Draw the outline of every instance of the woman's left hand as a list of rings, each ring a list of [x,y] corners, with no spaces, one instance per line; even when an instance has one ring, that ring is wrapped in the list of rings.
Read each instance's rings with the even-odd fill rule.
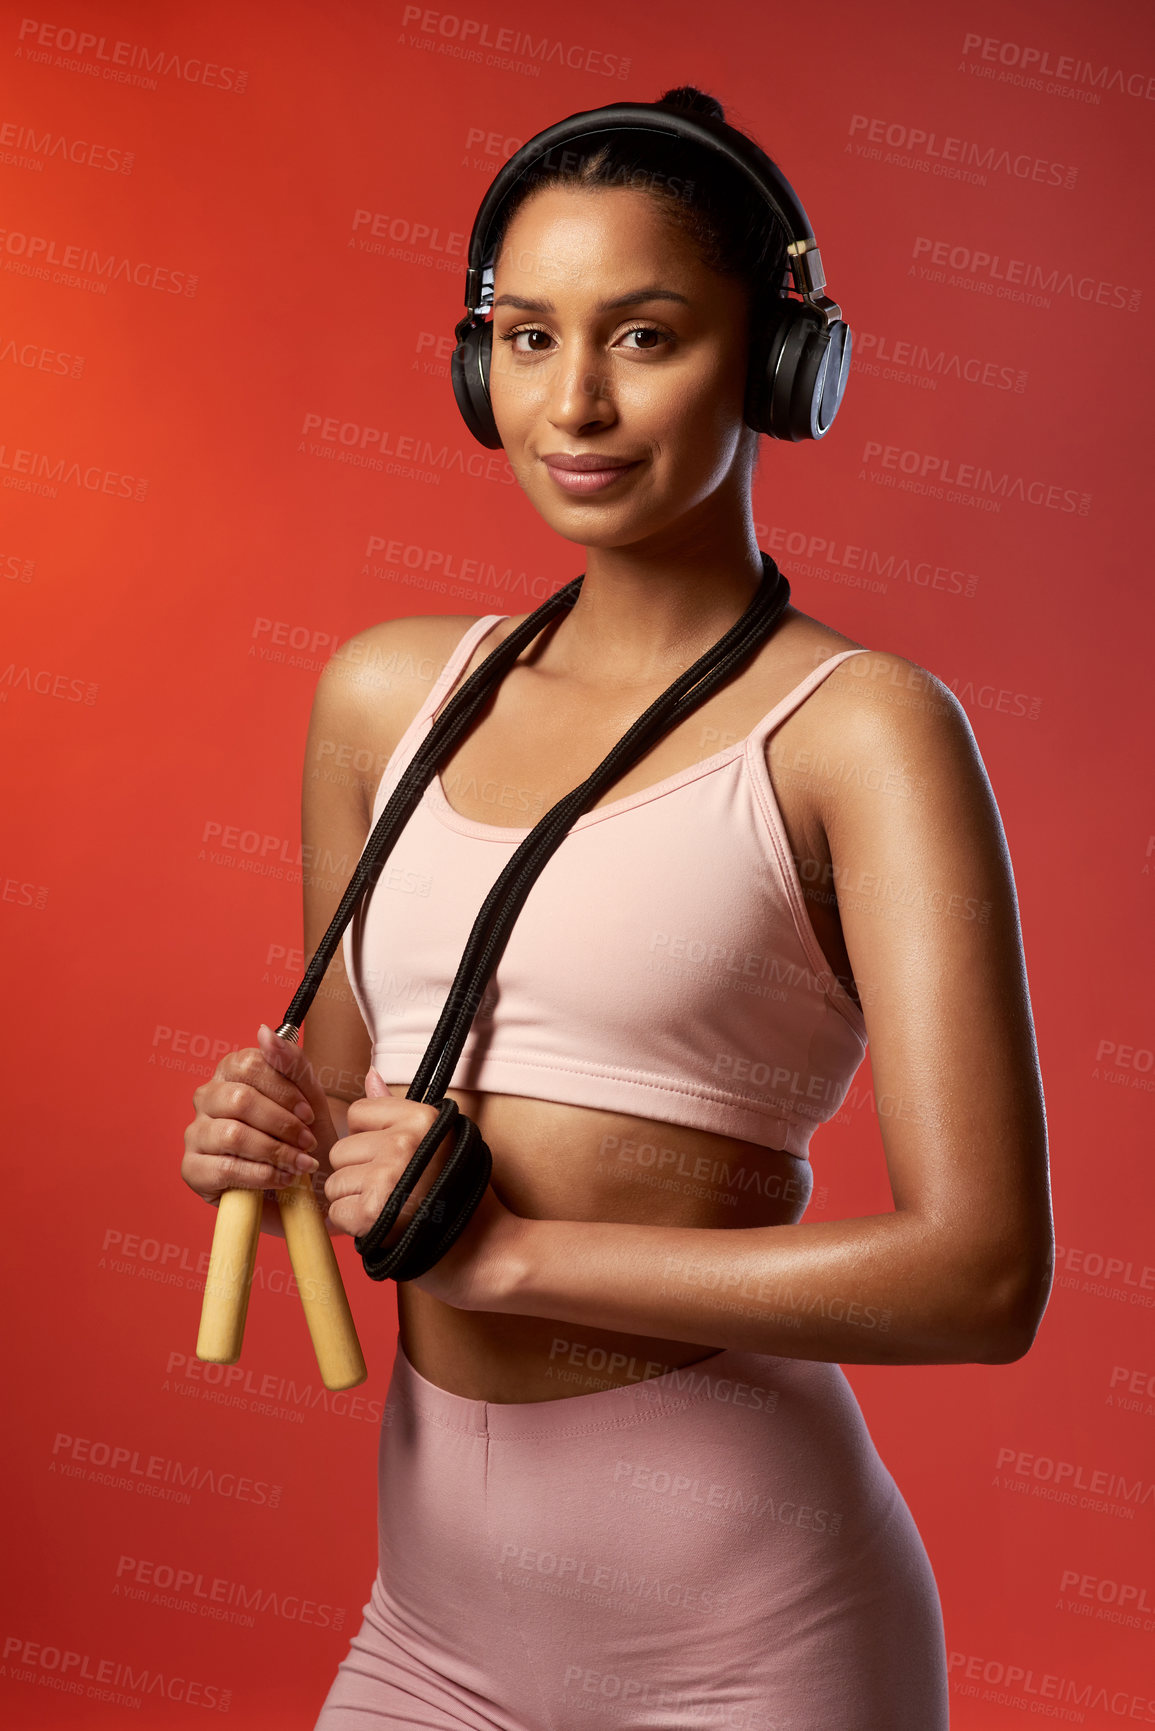
[[[434,1106],[393,1096],[376,1071],[367,1071],[365,1097],[348,1105],[349,1134],[333,1143],[328,1156],[333,1173],[325,1183],[329,1222],[341,1232],[354,1237],[367,1233],[380,1214],[416,1149],[438,1116]],[[507,1290],[522,1220],[506,1209],[489,1185],[469,1222],[445,1255],[426,1273],[403,1283],[427,1292],[454,1307],[467,1310],[497,1309],[499,1295]],[[452,1131],[441,1143],[401,1211],[389,1238],[394,1242],[409,1223],[451,1149]]]

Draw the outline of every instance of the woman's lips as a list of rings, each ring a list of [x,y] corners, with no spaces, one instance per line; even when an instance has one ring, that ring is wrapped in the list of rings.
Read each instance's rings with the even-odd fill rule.
[[[546,460],[546,467],[552,478],[566,491],[575,494],[589,494],[600,491],[612,485],[621,477],[639,466],[639,462],[631,462],[610,467],[575,470],[560,467]]]

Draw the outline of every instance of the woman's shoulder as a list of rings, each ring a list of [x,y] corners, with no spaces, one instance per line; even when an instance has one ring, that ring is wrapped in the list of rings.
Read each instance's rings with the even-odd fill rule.
[[[379,621],[340,643],[324,672],[344,675],[367,709],[379,714],[383,711],[419,709],[464,636],[484,615],[414,615]]]
[[[360,798],[369,797],[379,775],[467,631],[484,615],[405,616],[378,622],[340,642],[318,678],[312,706],[310,751],[328,752],[337,765],[369,766],[369,778],[360,787]]]
[[[862,797],[874,808],[879,802],[868,796],[879,788],[901,790],[916,796],[937,785],[986,782],[981,756],[967,713],[955,692],[936,673],[895,650],[865,645],[803,614],[793,621],[793,646],[799,683],[809,671],[849,650],[853,650],[823,678],[788,722],[791,759],[817,771],[813,784],[825,794],[821,805]]]
[[[862,721],[872,716],[892,723],[905,714],[966,716],[956,695],[933,671],[894,650],[864,644],[833,627],[792,609],[790,645],[792,664],[801,677],[841,655],[846,656],[817,687],[814,697],[824,694],[824,700],[815,704],[812,712]]]

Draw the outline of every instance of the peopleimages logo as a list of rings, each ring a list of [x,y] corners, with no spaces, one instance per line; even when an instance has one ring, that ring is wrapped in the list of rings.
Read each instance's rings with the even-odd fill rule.
[[[344,420],[316,412],[305,412],[298,440],[297,451],[394,474],[399,467],[421,465],[439,482],[442,474],[457,472],[471,478],[514,484],[516,478],[506,456],[487,455],[446,444],[438,445],[420,434],[395,432],[391,429]]]
[[[1078,1504],[1080,1494],[1086,1501],[1085,1506],[1100,1508],[1100,1512],[1121,1512],[1133,1519],[1135,1509],[1155,1501],[1155,1482],[1105,1469],[1003,1446],[998,1449],[995,1471],[1009,1481],[1013,1477],[1037,1481],[1034,1494],[1040,1494],[1039,1486],[1045,1486],[1053,1493],[1051,1500]],[[1094,1501],[1103,1498],[1117,1500],[1104,1505]]]
[[[17,56],[40,63],[51,61],[56,50],[56,64],[116,81],[156,88],[155,79],[134,76],[134,72],[171,77],[225,91],[243,92],[248,82],[248,72],[192,56],[184,58],[163,48],[154,48],[24,17],[18,28]],[[71,63],[61,56],[76,56]]]
[[[985,185],[987,173],[1003,173],[1040,184],[1073,189],[1079,169],[1024,152],[984,145],[917,127],[856,114],[851,117],[847,149],[869,160],[879,160],[943,177]]]
[[[1026,370],[981,357],[952,352],[910,339],[899,339],[868,332],[855,332],[853,366],[855,371],[899,383],[913,383],[924,389],[937,389],[937,380],[951,378],[986,388],[1023,394],[1029,376]]]
[[[221,1712],[228,1712],[233,1692],[214,1684],[180,1675],[153,1670],[134,1661],[123,1661],[76,1651],[60,1645],[34,1641],[21,1635],[6,1636],[3,1652],[4,1671],[15,1680],[140,1710],[146,1695]]]
[[[1056,94],[1045,81],[1049,79],[1056,85],[1082,89],[1088,99],[1097,101],[1096,92],[1108,91],[1148,101],[1155,100],[1155,74],[1092,62],[1073,56],[1056,54],[1049,48],[1025,45],[968,32],[964,37],[962,53],[968,71],[983,71],[989,76],[1007,75],[1004,80]]]
[[[253,1628],[255,1619],[249,1612],[267,1613],[306,1625],[338,1629],[344,1626],[345,1610],[278,1589],[258,1587],[217,1576],[207,1576],[202,1570],[121,1554],[111,1592],[116,1596],[150,1602]]]
[[[936,497],[951,499],[956,494],[986,501],[988,508],[998,510],[1003,500],[1016,500],[1037,507],[1086,516],[1090,511],[1092,495],[1057,483],[994,470],[976,463],[961,463],[948,457],[868,440],[863,449],[860,479],[876,480],[879,471],[904,476],[906,484],[897,482],[901,489],[927,492]]]
[[[1037,1715],[1086,1724],[1086,1711],[1096,1711],[1133,1722],[1155,1724],[1155,1700],[1101,1683],[1046,1671],[1024,1664],[951,1650],[947,1663],[953,1692],[966,1697],[986,1699]]]
[[[114,253],[102,254],[93,248],[0,228],[0,250],[7,254],[4,268],[45,280],[64,280],[63,273],[71,273],[74,282],[82,278],[103,279],[97,283],[100,292],[107,292],[107,283],[121,281],[142,288],[175,295],[195,296],[199,277],[183,271]],[[48,267],[58,267],[54,277]]]
[[[57,498],[60,485],[69,485],[89,491],[138,502],[143,501],[150,487],[148,480],[69,457],[45,453],[0,442],[0,482],[4,487],[52,498]]]
[[[12,662],[0,668],[0,702],[7,702],[9,693],[21,689],[61,701],[91,705],[96,702],[100,684],[50,669],[32,669],[31,665]],[[13,899],[6,894],[1,899]]]
[[[127,174],[132,172],[135,157],[134,152],[46,131],[37,131],[34,127],[13,122],[0,123],[0,144],[6,153],[0,159],[12,165],[42,169],[44,160],[56,159],[99,170]]]
[[[972,277],[975,282],[955,285],[977,288],[1000,299],[1048,305],[1052,296],[1067,295],[1072,299],[1133,313],[1139,310],[1142,290],[1101,280],[1090,274],[1078,277],[1073,272],[958,244],[919,236],[913,242],[912,259],[925,261],[923,265],[911,264],[907,273],[933,281],[948,282],[947,269],[959,277]]]
[[[410,31],[410,43],[458,58],[504,70],[529,70],[537,77],[543,64],[622,80],[629,76],[631,60],[622,56],[509,27],[493,26],[488,19],[470,18],[414,4],[403,6],[402,29]]]
[[[49,1463],[49,1471],[139,1493],[168,1501],[189,1502],[188,1489],[208,1492],[244,1503],[276,1509],[281,1506],[282,1486],[235,1473],[159,1455],[144,1456],[139,1449],[98,1439],[83,1439],[61,1432],[56,1434]]]

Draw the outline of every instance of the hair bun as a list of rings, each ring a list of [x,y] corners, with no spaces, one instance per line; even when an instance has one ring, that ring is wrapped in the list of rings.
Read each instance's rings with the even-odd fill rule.
[[[664,92],[657,104],[687,114],[721,121],[725,121],[725,112],[721,103],[712,96],[693,86],[680,86]]]

